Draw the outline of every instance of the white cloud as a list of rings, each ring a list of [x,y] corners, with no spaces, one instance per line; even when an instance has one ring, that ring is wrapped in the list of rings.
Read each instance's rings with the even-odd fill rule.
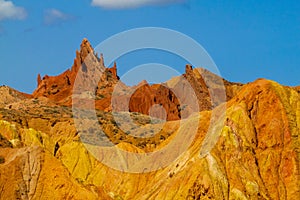
[[[62,23],[64,21],[66,21],[74,19],[74,17],[72,15],[66,14],[56,9],[48,9],[50,10],[46,10],[44,14],[44,23],[47,25],[52,25]]]
[[[0,0],[0,21],[6,19],[22,19],[26,18],[27,14],[25,9],[21,7],[15,6],[13,2],[11,1]]]
[[[147,6],[156,6],[169,4],[180,3],[187,1],[188,0],[92,0],[92,4],[93,6],[97,6],[108,9],[127,9],[140,7]]]

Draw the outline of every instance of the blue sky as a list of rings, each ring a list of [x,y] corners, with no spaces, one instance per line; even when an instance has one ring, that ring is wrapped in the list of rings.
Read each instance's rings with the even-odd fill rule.
[[[298,0],[280,1],[267,0],[263,1],[217,0],[162,0],[131,0],[126,3],[121,0],[78,0],[74,1],[66,0],[0,0],[0,44],[1,62],[0,84],[10,86],[21,91],[30,93],[36,88],[36,78],[38,73],[52,75],[56,75],[71,67],[75,54],[83,38],[88,38],[94,46],[111,36],[125,30],[141,27],[162,27],[172,29],[183,33],[193,38],[205,48],[214,60],[223,77],[231,81],[247,83],[261,77],[274,80],[284,85],[300,85],[300,4]],[[119,73],[122,75],[136,65],[152,62],[161,63],[172,67],[180,72],[184,71],[185,61],[165,53],[150,51],[132,53],[117,60]]]

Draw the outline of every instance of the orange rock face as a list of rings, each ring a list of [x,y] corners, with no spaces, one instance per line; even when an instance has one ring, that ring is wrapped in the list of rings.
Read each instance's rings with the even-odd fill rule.
[[[41,79],[39,74],[37,80],[38,84],[37,88],[32,94],[34,98],[42,97],[46,97],[61,105],[66,105],[70,106],[72,102],[71,101],[72,96],[73,92],[73,87],[79,70],[86,71],[85,61],[87,58],[89,56],[96,60],[104,67],[104,63],[103,56],[99,58],[94,54],[94,51],[87,39],[84,39],[80,46],[80,51],[76,51],[76,58],[74,59],[74,63],[72,67],[61,74],[57,76],[50,76],[46,75]],[[110,69],[109,67],[107,70],[111,75],[111,79],[118,80],[116,64]],[[104,83],[100,82],[99,81],[100,87],[105,87]]]
[[[143,114],[150,115],[151,108],[156,105],[162,107],[162,109],[166,112],[166,116],[162,115],[164,114],[159,112],[162,112],[158,110],[157,111],[153,110],[154,113],[152,113],[154,118],[155,117],[168,120],[176,120],[180,119],[180,112],[179,107],[180,105],[178,100],[175,94],[168,88],[164,86],[159,84],[153,85],[146,84],[142,86],[137,88],[137,89],[134,93],[130,98],[129,107],[129,111],[132,112],[138,112]]]
[[[130,103],[129,107],[131,112],[139,112],[148,115],[151,107],[157,104],[163,107],[167,116],[167,120],[178,120],[183,117],[181,112],[184,106],[181,104],[186,104],[190,106],[190,114],[193,111],[201,111],[210,110],[221,103],[231,99],[241,88],[243,84],[231,83],[203,69],[193,69],[191,65],[187,65],[185,74],[179,77],[174,78],[174,81],[170,80],[165,84],[157,84],[153,85],[145,84],[140,84],[143,86],[138,87],[134,94],[130,97]],[[212,94],[217,99],[221,100],[220,102],[212,100]],[[195,99],[191,98],[191,95],[196,95]],[[180,95],[180,97],[176,96],[173,91]],[[192,101],[197,100],[197,105]]]

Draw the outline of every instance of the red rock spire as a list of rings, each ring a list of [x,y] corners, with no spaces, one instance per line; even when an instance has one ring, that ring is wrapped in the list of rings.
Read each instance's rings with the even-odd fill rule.
[[[40,85],[42,81],[41,76],[42,75],[38,74],[37,79],[37,87]]]

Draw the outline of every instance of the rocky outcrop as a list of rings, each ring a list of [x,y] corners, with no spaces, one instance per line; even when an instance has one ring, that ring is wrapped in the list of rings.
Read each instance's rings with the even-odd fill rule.
[[[147,83],[137,88],[130,98],[129,105],[129,112],[138,112],[144,114],[149,115],[153,117],[165,120],[176,120],[180,119],[180,109],[179,111],[180,104],[176,96],[170,89],[163,85],[159,84],[150,85]]]
[[[138,112],[143,114],[150,115],[151,109],[153,106],[158,105],[162,107],[162,109],[158,109],[157,113],[151,113],[155,116],[163,116],[161,110],[163,109],[166,114],[166,120],[177,120],[185,118],[195,111],[199,112],[202,111],[211,110],[218,105],[227,101],[236,95],[243,85],[238,83],[231,83],[212,73],[202,68],[194,68],[190,65],[186,65],[186,71],[182,76],[176,77],[164,84],[158,84],[150,85],[147,83],[141,83],[135,88],[135,92],[130,96],[129,111],[132,112]],[[183,117],[182,112],[183,109],[189,110]],[[196,96],[195,98],[191,98],[192,94]],[[176,96],[173,91],[177,92]],[[198,99],[197,103],[193,102]]]
[[[117,65],[115,61],[114,64],[112,68],[108,68],[108,71],[113,75],[111,76],[115,79],[119,79],[118,75],[117,74]]]
[[[37,81],[37,87],[40,85],[42,81],[41,76],[42,75],[38,74]]]
[[[37,88],[32,94],[34,98],[45,97],[55,102],[60,105],[64,105],[71,106],[72,102],[72,97],[74,84],[79,70],[85,73],[87,69],[87,65],[104,67],[104,59],[102,54],[100,58],[95,54],[93,49],[91,45],[87,39],[83,39],[83,40],[80,46],[80,50],[76,52],[76,56],[72,67],[61,74],[57,76],[50,76],[46,75],[41,79],[39,74],[37,80],[38,84]],[[116,64],[112,68],[108,68],[101,78],[98,88],[109,90],[107,86],[112,84],[118,80]],[[95,93],[99,93],[98,91]],[[103,91],[100,92],[103,93]]]
[[[67,70],[63,73],[57,76],[51,76],[45,75],[41,80],[40,73],[38,76],[38,85],[37,89],[33,92],[33,97],[37,98],[40,97],[46,97],[59,103],[65,100],[72,95],[72,91],[78,70],[82,67],[82,64],[85,58],[88,54],[92,52],[92,48],[91,48],[89,43],[85,38],[82,42],[81,46],[80,51],[76,51],[76,58],[74,59],[74,63],[71,69],[72,70]]]

